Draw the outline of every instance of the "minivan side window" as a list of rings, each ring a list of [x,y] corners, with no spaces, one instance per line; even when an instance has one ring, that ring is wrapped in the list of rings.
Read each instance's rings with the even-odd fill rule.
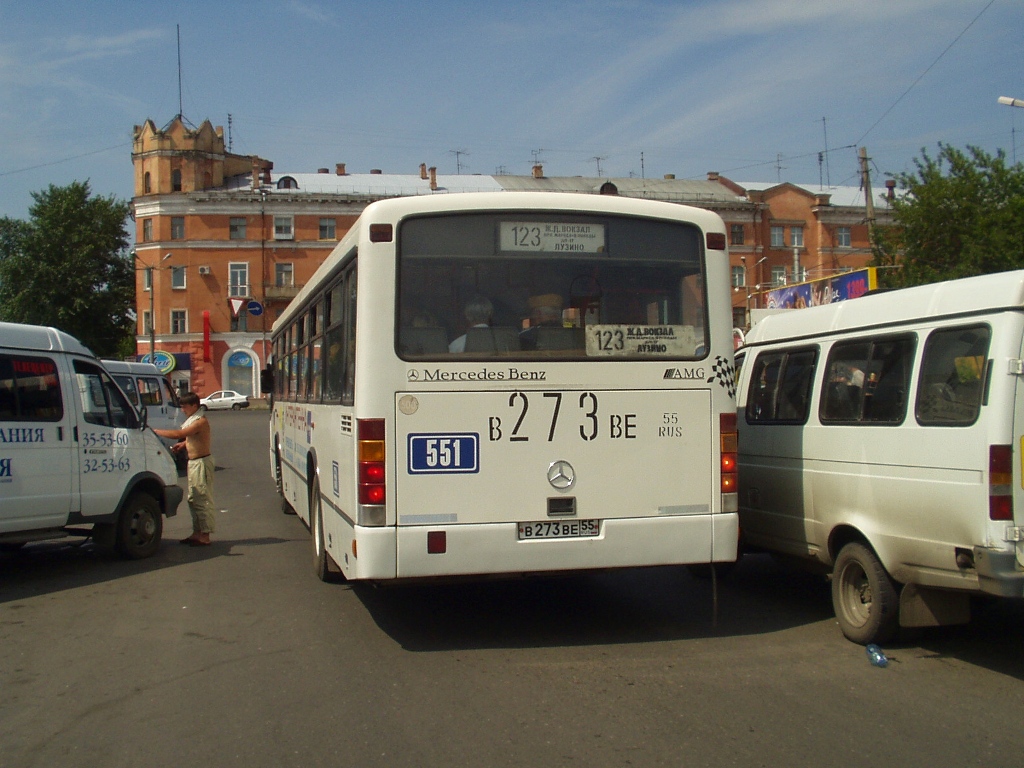
[[[55,422],[63,419],[63,405],[56,363],[51,358],[16,355],[0,355],[0,421],[38,421]]]
[[[133,405],[139,406],[139,397],[135,385],[134,377],[130,375],[120,375],[114,374],[114,378],[126,394]]]
[[[830,351],[827,361],[819,414],[822,423],[901,424],[905,418],[908,400],[910,373],[912,369],[916,338],[911,336],[861,340],[835,344]]]
[[[107,373],[97,366],[81,360],[74,360],[74,367],[84,420],[88,423],[111,427],[134,428],[138,426],[135,410],[127,400]]]
[[[161,396],[160,381],[155,377],[149,377],[139,376],[138,381],[139,393],[142,404],[148,406],[152,405],[155,406],[161,405]]]
[[[748,423],[806,424],[809,411],[811,384],[814,377],[818,352],[817,348],[802,349],[763,353],[755,359],[750,380],[750,390],[747,397],[746,416]]]
[[[974,424],[979,415],[984,393],[991,329],[987,326],[972,326],[932,331],[925,344],[916,400],[916,417],[919,424],[927,426],[968,426]]]

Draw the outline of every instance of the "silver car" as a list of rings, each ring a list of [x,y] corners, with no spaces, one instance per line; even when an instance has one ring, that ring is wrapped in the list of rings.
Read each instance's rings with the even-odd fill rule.
[[[200,399],[200,408],[204,410],[227,409],[238,410],[249,407],[249,401],[247,396],[232,390],[220,390]]]

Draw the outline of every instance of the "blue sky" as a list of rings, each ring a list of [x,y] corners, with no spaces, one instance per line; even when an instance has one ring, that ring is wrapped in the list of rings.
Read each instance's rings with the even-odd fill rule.
[[[909,170],[923,147],[934,153],[939,142],[999,150],[1024,161],[1024,111],[995,103],[1000,95],[1024,98],[1024,4],[1018,0],[510,0],[503,3],[316,0],[259,0],[201,3],[0,1],[0,216],[27,218],[31,192],[88,178],[95,194],[132,197],[131,135],[133,126],[151,118],[161,128],[179,111],[176,28],[180,24],[183,115],[196,126],[205,119],[231,129],[232,151],[272,159],[276,171],[309,172],[344,161],[350,172],[416,173],[421,162],[447,173],[471,173],[528,174],[536,157],[550,175],[627,176],[702,178],[712,169],[739,181],[856,184],[856,146],[867,146],[880,185],[886,174]]]

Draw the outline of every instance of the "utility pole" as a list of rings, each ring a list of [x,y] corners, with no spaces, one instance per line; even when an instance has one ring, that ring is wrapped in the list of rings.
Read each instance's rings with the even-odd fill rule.
[[[868,228],[869,240],[872,238],[875,220],[875,215],[870,182],[870,174],[869,165],[866,147],[859,147],[860,166],[862,177],[862,187],[865,193],[866,219]]]

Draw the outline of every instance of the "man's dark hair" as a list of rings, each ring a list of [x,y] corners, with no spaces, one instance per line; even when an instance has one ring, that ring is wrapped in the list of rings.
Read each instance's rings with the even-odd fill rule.
[[[192,392],[187,392],[180,396],[179,401],[182,405],[198,406],[200,402],[200,399],[196,393]]]

